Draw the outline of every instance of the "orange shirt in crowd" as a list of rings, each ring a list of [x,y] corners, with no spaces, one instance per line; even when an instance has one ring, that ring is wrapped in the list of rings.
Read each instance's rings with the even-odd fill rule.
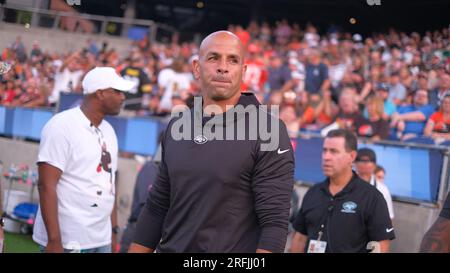
[[[442,111],[437,111],[430,116],[430,120],[432,120],[434,124],[433,130],[434,132],[443,133],[449,133],[450,131],[450,119],[445,120],[444,117],[444,115]]]
[[[316,124],[322,126],[320,127],[330,124],[333,120],[333,119],[322,112],[315,118],[314,117],[314,113],[315,111],[313,107],[312,106],[308,106],[302,115],[302,119],[303,123],[302,125],[312,124],[315,120],[316,122]]]

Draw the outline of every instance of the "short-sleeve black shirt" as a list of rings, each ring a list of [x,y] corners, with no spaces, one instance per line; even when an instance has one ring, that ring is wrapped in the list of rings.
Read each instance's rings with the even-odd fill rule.
[[[368,252],[366,248],[368,242],[373,241],[393,240],[395,237],[386,202],[381,193],[374,187],[361,179],[354,173],[350,182],[346,185],[342,191],[333,196],[329,191],[329,179],[312,187],[306,194],[303,200],[301,208],[293,224],[295,230],[308,237],[307,247],[311,239],[316,240],[323,224],[323,234],[321,240],[327,242],[326,252],[331,253],[345,252],[349,253]]]

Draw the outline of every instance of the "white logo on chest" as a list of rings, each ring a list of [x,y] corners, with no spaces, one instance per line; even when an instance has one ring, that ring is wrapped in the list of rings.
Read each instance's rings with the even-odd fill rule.
[[[348,213],[355,213],[355,209],[357,208],[357,204],[351,201],[347,201],[349,202],[345,202],[342,206],[342,208],[341,212]]]
[[[194,138],[194,142],[197,144],[203,144],[207,142],[209,140],[203,135],[199,135]]]

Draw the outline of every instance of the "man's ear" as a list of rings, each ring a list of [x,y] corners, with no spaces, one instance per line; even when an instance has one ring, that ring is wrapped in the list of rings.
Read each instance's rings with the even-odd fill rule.
[[[245,77],[245,75],[247,68],[247,64],[244,64],[242,70],[242,82]]]
[[[93,94],[97,99],[102,100],[104,99],[104,92],[103,94],[102,90],[96,90],[94,94]]]
[[[356,159],[357,155],[357,152],[356,151],[352,151],[350,154],[352,162],[354,163]]]
[[[198,80],[200,79],[200,70],[199,59],[194,59],[192,63],[193,73],[195,79]]]

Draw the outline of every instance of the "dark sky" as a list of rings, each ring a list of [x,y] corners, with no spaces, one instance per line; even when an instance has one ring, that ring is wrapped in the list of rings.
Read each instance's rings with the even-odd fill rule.
[[[186,33],[202,32],[207,33],[219,29],[226,28],[229,23],[247,25],[252,18],[258,21],[266,20],[272,23],[278,19],[286,18],[291,22],[297,21],[302,25],[311,22],[319,27],[320,31],[326,31],[332,22],[346,30],[366,34],[373,32],[386,32],[391,26],[406,31],[422,31],[448,27],[450,23],[450,0],[379,0],[381,5],[369,5],[368,2],[374,2],[378,0],[226,0],[134,0],[136,8],[136,17],[143,19],[149,19],[169,24]],[[92,13],[115,16],[123,16],[123,4],[128,0],[96,0],[87,2],[82,10]],[[353,25],[349,23],[349,18],[355,18],[357,23]],[[203,2],[203,8],[197,8],[197,2]]]

